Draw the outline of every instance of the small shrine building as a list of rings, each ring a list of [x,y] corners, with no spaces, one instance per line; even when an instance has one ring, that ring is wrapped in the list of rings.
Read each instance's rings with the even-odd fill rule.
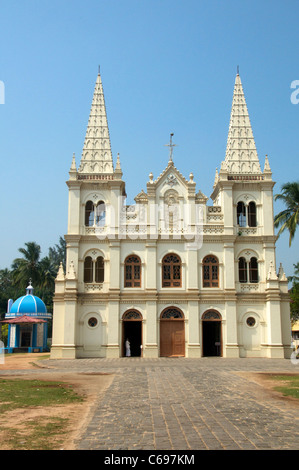
[[[47,312],[46,304],[38,297],[33,294],[33,288],[30,282],[26,290],[26,294],[15,301],[9,299],[7,311],[3,323],[8,323],[8,338],[6,351],[10,353],[17,352],[42,352],[47,350],[47,342],[48,320],[52,318],[52,314]]]

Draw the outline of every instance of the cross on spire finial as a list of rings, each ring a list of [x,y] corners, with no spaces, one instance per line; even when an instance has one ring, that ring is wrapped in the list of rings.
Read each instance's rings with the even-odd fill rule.
[[[171,133],[170,136],[170,143],[165,145],[170,148],[169,157],[169,161],[172,162],[173,160],[173,148],[177,145],[172,143],[172,138],[174,134],[175,133]]]
[[[27,295],[31,295],[33,294],[32,279],[30,278],[29,280],[29,284],[26,289],[26,291]]]

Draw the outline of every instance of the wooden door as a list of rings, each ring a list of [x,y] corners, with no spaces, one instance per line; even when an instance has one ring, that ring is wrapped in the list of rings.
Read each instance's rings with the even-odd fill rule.
[[[160,320],[160,356],[162,357],[181,356],[185,356],[185,341],[184,320]]]

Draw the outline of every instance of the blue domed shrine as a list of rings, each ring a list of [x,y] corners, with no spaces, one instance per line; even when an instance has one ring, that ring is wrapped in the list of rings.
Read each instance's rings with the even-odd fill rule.
[[[7,313],[3,322],[8,324],[8,331],[7,352],[25,351],[30,352],[41,352],[47,350],[47,340],[48,320],[52,318],[52,314],[47,312],[47,309],[43,301],[38,297],[33,294],[33,288],[30,282],[26,290],[26,295],[23,296],[14,301],[10,299],[8,303]]]

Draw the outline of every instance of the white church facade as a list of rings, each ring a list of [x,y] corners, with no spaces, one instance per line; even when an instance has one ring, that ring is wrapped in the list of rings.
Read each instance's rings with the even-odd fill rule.
[[[211,187],[211,206],[205,195],[197,188],[192,174],[185,178],[174,165],[172,135],[168,165],[156,179],[150,173],[146,188],[135,197],[136,205],[126,206],[126,191],[119,159],[113,163],[102,81],[98,73],[80,165],[77,169],[74,156],[67,183],[69,193],[66,272],[60,267],[56,280],[53,317],[52,358],[122,357],[126,355],[125,342],[129,339],[131,356],[152,357],[198,357],[208,356],[290,358],[291,329],[287,278],[282,267],[276,268],[273,216],[273,180],[268,158],[261,169],[252,131],[240,76],[236,75],[227,144],[226,155]]]

